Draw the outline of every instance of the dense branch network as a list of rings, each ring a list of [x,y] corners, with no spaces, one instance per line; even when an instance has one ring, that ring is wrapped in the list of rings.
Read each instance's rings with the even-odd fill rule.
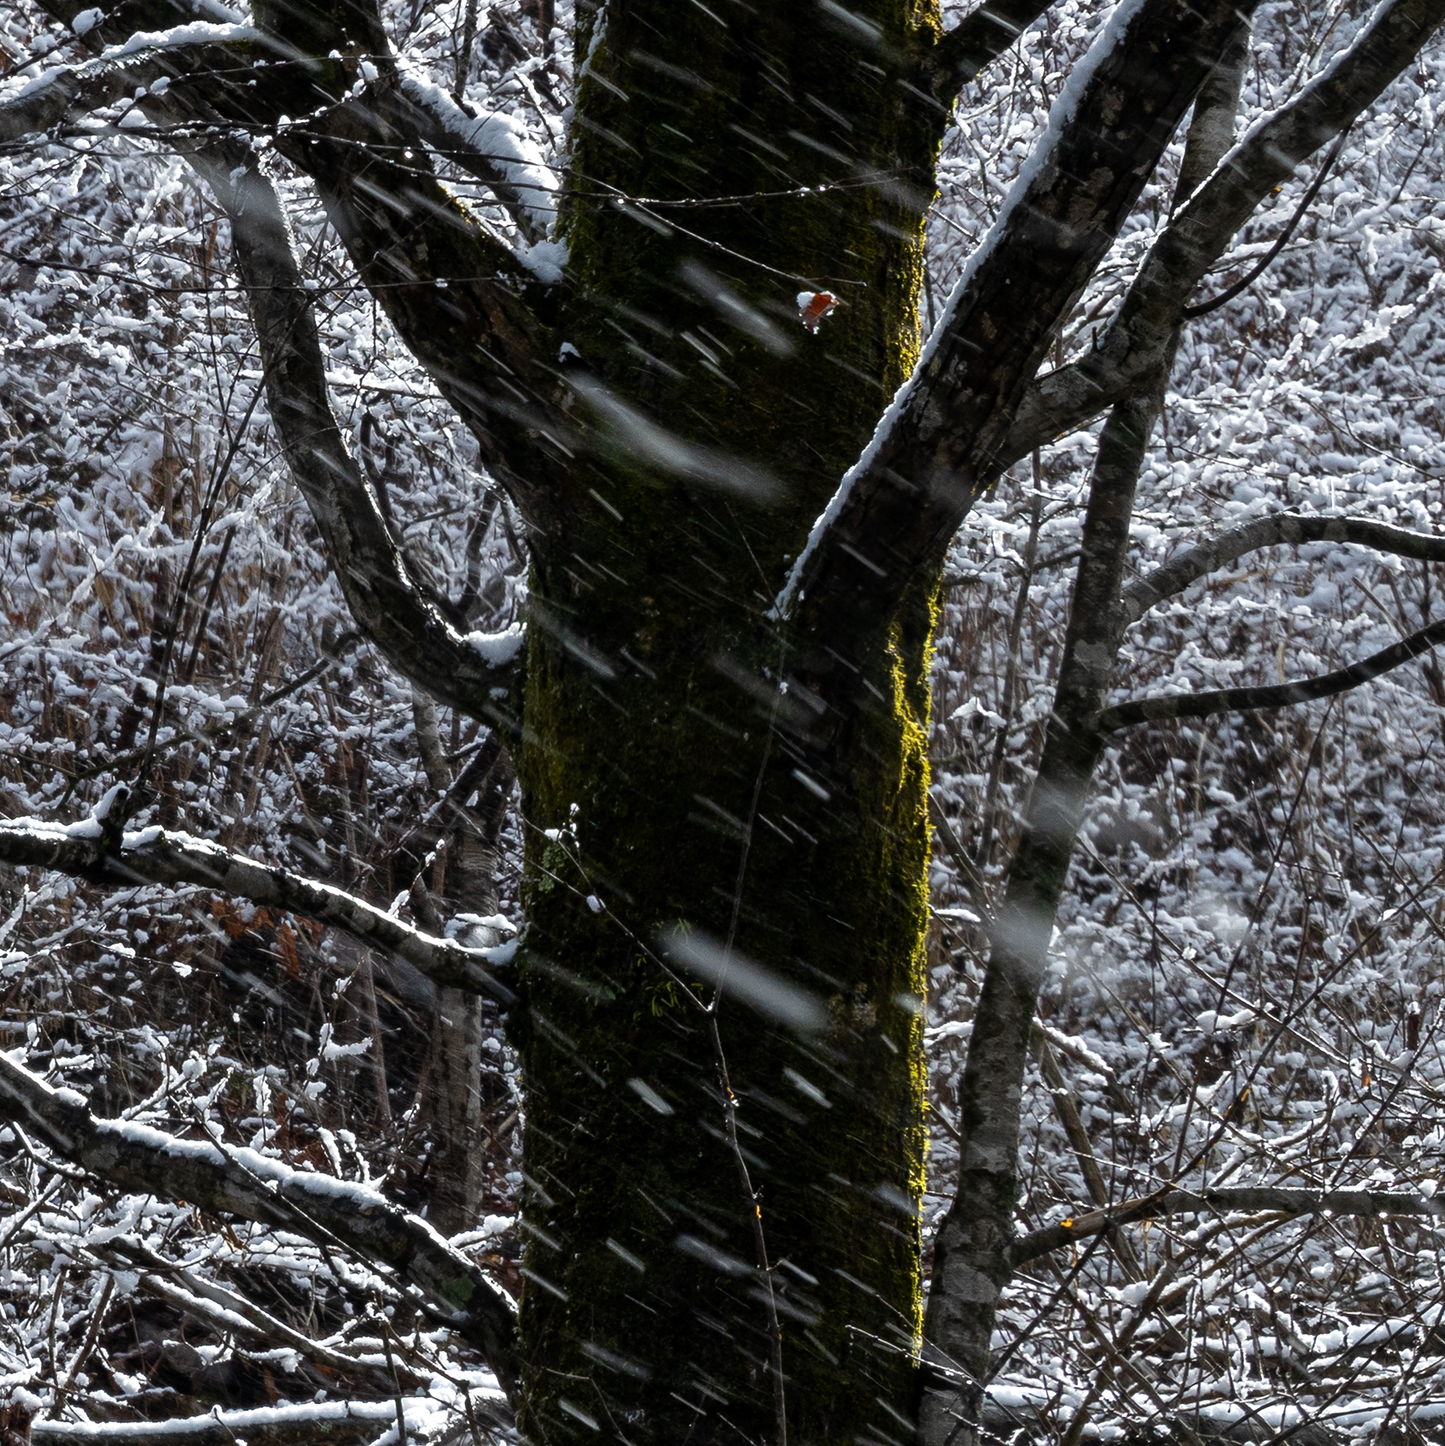
[[[74,1092],[57,1090],[0,1052],[0,1113],[64,1157],[121,1191],[185,1200],[200,1208],[293,1231],[324,1246],[338,1246],[393,1272],[481,1353],[510,1397],[516,1396],[518,1369],[513,1308],[483,1272],[426,1224],[369,1188],[313,1172],[297,1170],[252,1150],[227,1147],[212,1140],[184,1140],[132,1121],[97,1119]]]

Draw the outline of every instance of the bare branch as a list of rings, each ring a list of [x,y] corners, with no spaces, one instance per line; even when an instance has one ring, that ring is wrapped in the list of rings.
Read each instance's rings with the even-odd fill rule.
[[[315,1173],[296,1170],[252,1150],[226,1148],[211,1140],[183,1140],[135,1122],[97,1119],[75,1092],[57,1090],[0,1052],[0,1115],[21,1124],[57,1153],[120,1190],[191,1202],[199,1208],[290,1230],[324,1245],[341,1247],[374,1264],[388,1268],[415,1289],[481,1353],[514,1404],[519,1371],[513,1312],[507,1300],[478,1267],[451,1246],[425,1222],[401,1209],[370,1188]]]
[[[1101,734],[1145,722],[1187,717],[1203,717],[1225,712],[1268,710],[1331,697],[1350,690],[1408,662],[1445,640],[1445,618],[1416,631],[1401,641],[1346,668],[1327,674],[1289,684],[1143,697],[1110,707],[1098,715],[1096,726]]]
[[[487,996],[505,1007],[516,1002],[516,994],[496,976],[508,969],[516,944],[486,949],[469,948],[453,940],[425,934],[353,895],[278,867],[269,867],[206,840],[153,828],[127,834],[119,841],[108,840],[103,819],[67,827],[31,818],[0,822],[0,863],[54,870],[115,887],[139,884],[195,884],[263,905],[286,910],[339,929],[373,947],[390,951],[437,983]]]
[[[1318,149],[1343,133],[1407,66],[1445,18],[1445,0],[1386,0],[1348,49],[1286,105],[1254,126],[1158,238],[1098,345],[1083,359],[1042,376],[1026,393],[996,463],[999,471],[1061,434],[1084,425],[1105,408],[1130,393],[1152,365],[1162,338],[1178,323],[1189,296],[1260,204]]]
[[[1255,550],[1273,545],[1324,542],[1358,545],[1418,561],[1445,561],[1445,537],[1404,529],[1366,519],[1275,513],[1251,521],[1187,548],[1123,591],[1120,620],[1125,627],[1139,620],[1145,612],[1204,577]],[[1155,696],[1129,701],[1102,711],[1096,726],[1105,733],[1142,722],[1184,717],[1202,717],[1230,711],[1266,710],[1338,695],[1408,662],[1445,640],[1445,621],[1429,624],[1397,643],[1346,668],[1289,684]]]
[[[437,180],[425,152],[411,151],[416,108],[392,85],[376,85],[366,97],[324,111],[279,136],[277,148],[315,182],[328,215],[362,281],[378,301],[402,339],[479,442],[480,461],[505,488],[534,525],[544,528],[571,487],[571,433],[560,403],[565,390],[554,362],[556,347],[523,293],[539,281],[507,246],[484,229]]]
[[[263,361],[272,418],[293,475],[322,534],[331,565],[356,622],[402,674],[434,696],[473,715],[511,721],[502,703],[511,680],[508,666],[522,646],[520,629],[504,635],[462,634],[408,572],[370,486],[345,443],[331,408],[310,293],[303,287],[278,197],[248,149],[225,146],[194,153],[190,158],[220,199],[231,221],[237,267],[249,300]]]
[[[1017,1240],[1009,1250],[1011,1264],[1016,1269],[1031,1260],[1116,1227],[1173,1215],[1232,1211],[1275,1212],[1287,1217],[1314,1214],[1388,1216],[1445,1216],[1445,1204],[1430,1197],[1413,1193],[1352,1190],[1320,1191],[1267,1187],[1231,1187],[1197,1191],[1174,1189],[1131,1200],[1105,1210],[1098,1210],[1037,1230]]]
[[[1129,626],[1162,601],[1185,590],[1192,583],[1258,549],[1276,545],[1321,542],[1353,544],[1420,561],[1445,562],[1445,537],[1404,529],[1366,519],[1314,516],[1283,512],[1261,516],[1184,549],[1155,570],[1125,587],[1121,602],[1122,626]]]

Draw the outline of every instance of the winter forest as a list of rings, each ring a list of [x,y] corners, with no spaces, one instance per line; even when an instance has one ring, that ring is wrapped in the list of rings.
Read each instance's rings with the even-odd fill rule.
[[[1394,1446],[1445,1435],[1445,657],[1445,140],[1439,132],[1445,0],[847,0],[107,0],[3,0],[0,15],[0,1430],[2,1446],[434,1446],[1213,1443]]]

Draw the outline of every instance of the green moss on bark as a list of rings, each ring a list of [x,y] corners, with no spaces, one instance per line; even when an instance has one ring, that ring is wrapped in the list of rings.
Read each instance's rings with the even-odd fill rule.
[[[558,318],[609,444],[576,460],[576,524],[538,541],[521,768],[528,833],[528,936],[520,971],[530,1010],[515,1024],[528,1086],[524,1428],[538,1441],[710,1442],[775,1439],[765,1311],[745,1199],[725,1139],[716,1072],[702,1019],[659,962],[659,936],[679,923],[734,942],[737,952],[823,1002],[827,1027],[803,1036],[729,997],[719,1021],[782,1315],[791,1442],[904,1437],[919,1320],[918,1207],[924,1168],[921,1000],[926,913],[927,659],[936,579],[920,578],[865,662],[852,712],[821,710],[798,681],[807,664],[764,617],[790,558],[911,364],[933,132],[899,83],[912,12],[896,2],[863,7],[876,35],[782,6],[722,25],[703,8],[652,3],[611,6],[579,93],[567,221],[573,285]],[[799,324],[795,293],[828,289],[842,302],[815,334]],[[736,195],[742,203],[666,206]],[[671,434],[662,447],[636,416]]]

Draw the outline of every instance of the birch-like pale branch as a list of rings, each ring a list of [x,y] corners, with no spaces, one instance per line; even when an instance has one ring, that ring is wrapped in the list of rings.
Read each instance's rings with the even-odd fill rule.
[[[373,1189],[318,1173],[297,1170],[250,1149],[225,1147],[213,1140],[184,1140],[132,1121],[98,1119],[75,1091],[55,1089],[6,1054],[0,1052],[0,1115],[20,1125],[66,1160],[122,1191],[186,1201],[209,1213],[223,1213],[294,1232],[328,1248],[339,1247],[370,1263],[394,1271],[480,1352],[514,1405],[519,1374],[514,1315],[509,1302],[479,1267],[445,1241],[429,1224],[389,1201]]]
[[[1247,554],[1265,547],[1323,542],[1364,546],[1385,553],[1426,562],[1445,562],[1445,536],[1419,532],[1361,518],[1303,515],[1289,511],[1260,516],[1182,549],[1158,567],[1124,587],[1121,599],[1121,626],[1126,627],[1138,621],[1149,610],[1213,572],[1230,565]]]
[[[1445,1202],[1418,1193],[1348,1190],[1318,1191],[1260,1186],[1196,1190],[1174,1189],[1126,1201],[1108,1209],[1096,1210],[1032,1232],[1016,1240],[1009,1250],[1011,1265],[1016,1269],[1032,1260],[1115,1227],[1174,1215],[1246,1211],[1277,1213],[1287,1218],[1305,1215],[1370,1216],[1445,1216]]]
[[[1084,358],[1040,377],[1026,392],[996,463],[999,472],[1040,445],[1081,426],[1132,391],[1153,364],[1164,339],[1178,323],[1188,298],[1255,210],[1313,154],[1341,134],[1396,79],[1445,20],[1445,0],[1386,0],[1352,43],[1290,102],[1256,124],[1162,232],[1096,346]]]
[[[455,940],[426,934],[349,893],[283,868],[264,865],[206,840],[154,827],[129,833],[117,841],[108,838],[105,822],[95,819],[68,826],[31,818],[0,822],[0,863],[53,870],[115,887],[131,887],[137,884],[198,885],[261,905],[283,909],[341,930],[364,943],[402,958],[435,982],[486,996],[504,1006],[515,1003],[516,995],[496,975],[508,969],[516,948],[515,941],[492,948],[469,948]]]

